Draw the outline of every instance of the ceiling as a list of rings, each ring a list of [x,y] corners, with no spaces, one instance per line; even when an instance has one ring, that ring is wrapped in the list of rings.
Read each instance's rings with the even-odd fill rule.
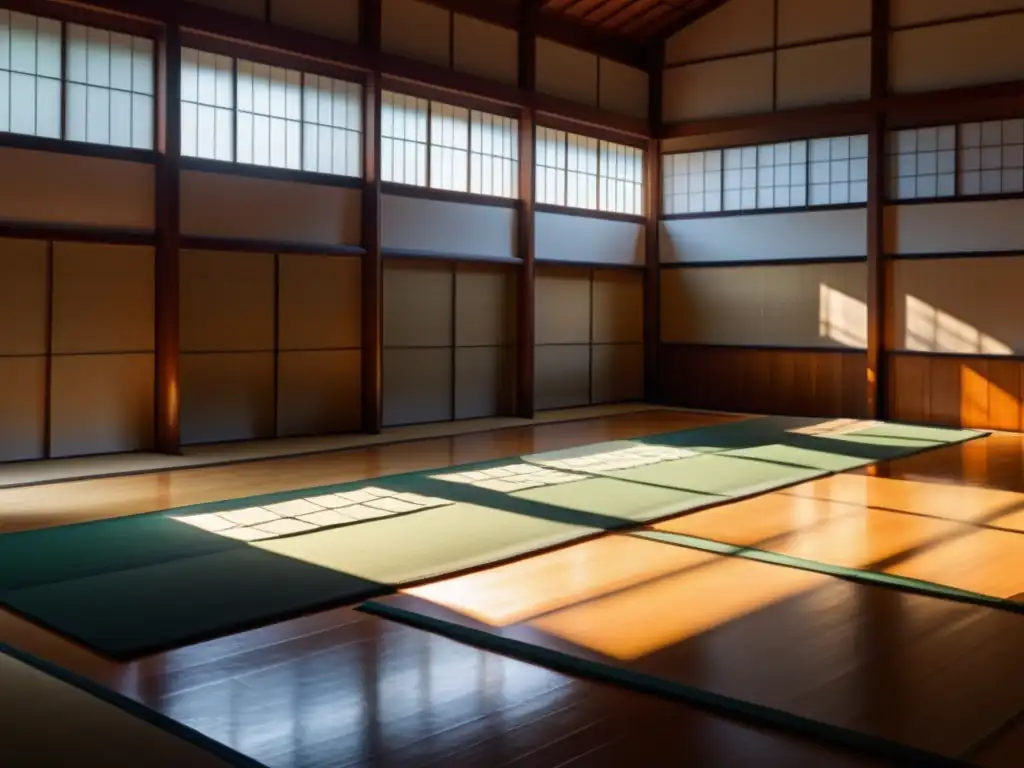
[[[722,0],[541,0],[540,10],[543,16],[556,16],[585,28],[637,42],[644,43],[667,38],[707,12],[722,4]]]

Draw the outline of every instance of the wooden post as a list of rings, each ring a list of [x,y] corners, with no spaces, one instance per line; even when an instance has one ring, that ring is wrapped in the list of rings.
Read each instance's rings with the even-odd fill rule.
[[[518,184],[519,200],[517,226],[517,254],[520,260],[517,285],[516,392],[515,414],[522,418],[533,418],[535,409],[535,363],[535,250],[534,227],[534,182],[535,112],[532,106],[525,106],[520,111],[518,129]],[[536,3],[525,2],[521,4],[521,21],[518,42],[519,87],[530,93],[535,92],[536,76]]]
[[[157,78],[157,147],[159,154],[155,175],[155,220],[156,238],[155,261],[155,444],[158,451],[170,454],[181,453],[180,421],[180,176],[181,130],[180,104],[181,88],[181,38],[179,25],[172,22],[165,26],[160,40],[159,63]]]
[[[661,172],[659,134],[661,119],[663,56],[664,44],[658,46],[652,55],[649,70],[649,94],[648,115],[651,137],[647,143],[644,165],[645,201],[645,260],[643,297],[644,381],[644,397],[647,402],[661,402],[663,395],[659,382],[660,334],[660,274],[659,219],[661,208]]]
[[[868,139],[867,265],[868,271],[867,312],[866,417],[876,419],[885,419],[888,413],[888,390],[887,361],[885,349],[887,330],[887,265],[885,259],[884,207],[886,192],[886,139],[885,100],[888,94],[889,40],[889,0],[872,0],[871,60],[871,91],[872,113]]]
[[[379,434],[382,429],[383,390],[382,369],[382,298],[383,286],[380,219],[381,197],[380,161],[381,143],[379,120],[381,97],[381,80],[379,72],[374,71],[368,74],[364,88],[363,145],[364,182],[362,197],[362,244],[365,252],[362,258],[361,279],[361,316],[362,428],[366,433]],[[381,0],[361,0],[361,42],[373,51],[379,52],[381,37]]]

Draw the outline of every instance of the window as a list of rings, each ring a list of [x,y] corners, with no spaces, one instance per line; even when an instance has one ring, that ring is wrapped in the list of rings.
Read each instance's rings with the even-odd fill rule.
[[[67,78],[66,139],[140,149],[152,149],[154,142],[154,48],[151,40],[68,23],[67,28]]]
[[[757,207],[763,209],[795,207],[804,207],[807,203],[807,153],[808,149],[806,140],[758,146],[757,173]]]
[[[1024,119],[965,124],[960,126],[959,166],[960,193],[964,195],[1015,193],[1024,192]]]
[[[757,146],[751,147],[725,149],[724,157],[723,206],[724,210],[748,210],[757,208]]]
[[[511,198],[516,197],[518,188],[518,123],[514,119],[395,93],[383,92],[381,109],[382,155],[381,178],[385,181],[452,191]]]
[[[362,90],[360,85],[313,74],[190,49],[182,49],[182,155],[269,167],[350,176],[362,176]]]
[[[537,203],[637,215],[642,214],[643,166],[643,152],[636,148],[538,126],[535,141],[536,197]]]
[[[903,130],[892,132],[889,137],[890,196],[896,199],[930,198],[953,196],[956,190],[956,128],[951,126]]]
[[[867,164],[868,144],[867,135],[814,139],[809,142],[809,203],[813,206],[832,205],[852,203],[863,203],[867,201]]]
[[[663,156],[663,212],[668,215],[675,214],[717,212],[722,210],[722,151],[717,149],[708,151],[669,155]]]
[[[6,10],[0,10],[0,131],[52,138],[61,138],[61,77],[62,59],[61,24],[55,21]]]

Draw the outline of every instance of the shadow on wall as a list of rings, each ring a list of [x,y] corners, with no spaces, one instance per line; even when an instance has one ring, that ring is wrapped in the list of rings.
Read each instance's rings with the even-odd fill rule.
[[[906,296],[906,329],[904,342],[906,350],[958,354],[1012,355],[1014,351],[1009,345],[984,333],[972,325],[937,308],[913,296]]]
[[[819,287],[819,335],[823,338],[847,347],[864,349],[867,345],[867,307],[865,302],[854,298],[823,283]]]

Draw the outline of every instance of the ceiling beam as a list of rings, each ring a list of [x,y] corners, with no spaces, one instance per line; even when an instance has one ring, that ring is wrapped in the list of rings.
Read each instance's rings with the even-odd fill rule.
[[[702,7],[696,11],[691,13],[688,9],[683,9],[684,13],[679,20],[660,31],[660,36],[663,41],[668,39],[686,27],[692,24],[725,4],[728,0],[707,0]]]

